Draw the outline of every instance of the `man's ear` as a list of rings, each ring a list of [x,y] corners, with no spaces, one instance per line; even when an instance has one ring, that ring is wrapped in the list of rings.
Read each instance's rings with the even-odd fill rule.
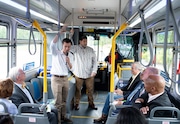
[[[153,85],[151,88],[152,91],[155,91],[156,89]]]

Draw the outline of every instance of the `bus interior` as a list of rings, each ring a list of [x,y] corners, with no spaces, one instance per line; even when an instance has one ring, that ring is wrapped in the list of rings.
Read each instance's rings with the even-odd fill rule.
[[[166,79],[166,90],[173,105],[174,103],[177,119],[167,119],[166,117],[164,122],[162,118],[158,119],[152,117],[148,119],[148,124],[176,124],[180,123],[180,57],[179,50],[180,52],[180,15],[180,4],[179,0],[0,0],[0,55],[1,59],[0,64],[1,69],[0,78],[6,78],[10,69],[15,66],[21,67],[26,74],[26,83],[36,100],[38,100],[45,104],[45,103],[53,104],[53,97],[51,89],[51,76],[50,71],[52,58],[49,46],[52,39],[64,25],[67,25],[67,30],[64,34],[64,37],[69,37],[71,28],[75,31],[72,37],[74,46],[78,44],[80,36],[86,35],[88,39],[88,46],[92,47],[96,53],[98,64],[98,69],[94,84],[94,95],[95,103],[99,110],[88,110],[87,107],[86,87],[83,85],[82,92],[83,94],[81,99],[80,110],[78,111],[73,110],[73,104],[75,89],[75,79],[71,72],[69,75],[69,92],[66,105],[67,105],[67,117],[72,119],[74,124],[92,124],[94,119],[100,116],[106,96],[108,92],[113,92],[112,88],[117,81],[121,80],[128,80],[131,76],[131,62],[139,61],[144,67],[153,66],[161,70],[161,75]],[[123,57],[123,59],[115,64],[110,66],[104,59],[109,54],[110,50],[115,51],[115,43],[117,46],[117,50]],[[31,124],[28,120],[31,115],[24,115],[20,112],[14,124],[23,123]],[[106,124],[109,124],[115,122],[116,117],[110,117]],[[59,49],[61,49],[62,45],[59,41]],[[42,119],[39,123],[45,123]],[[115,66],[115,69],[111,66]]]

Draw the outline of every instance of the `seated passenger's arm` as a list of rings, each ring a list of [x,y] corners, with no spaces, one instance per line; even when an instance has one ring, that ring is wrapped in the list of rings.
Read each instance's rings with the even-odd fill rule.
[[[149,107],[147,106],[145,107],[140,108],[140,111],[145,115],[147,115],[149,112]]]
[[[119,95],[123,95],[123,91],[120,89],[115,89],[117,90],[113,91]]]
[[[21,103],[24,103],[24,100],[19,97],[18,95],[14,94],[10,97],[10,101],[11,99],[12,101],[17,107],[18,108]],[[35,113],[39,112],[39,108],[35,107],[37,108],[27,107],[23,107],[22,110],[22,112],[28,113],[26,112],[31,113]]]

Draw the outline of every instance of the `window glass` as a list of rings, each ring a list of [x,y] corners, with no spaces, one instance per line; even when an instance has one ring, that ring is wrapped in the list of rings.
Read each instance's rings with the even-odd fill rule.
[[[35,68],[40,67],[41,53],[41,44],[40,44],[42,37],[41,39],[41,35],[40,32],[33,30],[33,34],[32,33],[31,31],[30,51],[29,49],[29,45],[28,45],[30,33],[30,29],[25,29],[17,28],[17,53],[16,57],[17,55],[16,63],[17,61],[17,66],[18,66],[24,69],[25,71],[28,70]],[[34,35],[35,40],[36,44],[36,49],[35,47],[33,39],[33,35]],[[35,55],[31,55],[32,54],[33,54]],[[34,53],[35,51],[35,54]]]
[[[88,46],[92,47],[95,51],[97,56],[98,56],[98,61],[104,61],[105,57],[109,55],[111,49],[112,43],[112,39],[113,37],[110,38],[106,35],[100,35],[99,38],[99,40],[95,40],[93,36],[87,36],[88,38]],[[126,58],[129,57],[127,58],[131,58],[133,57],[133,53],[131,47],[132,49],[132,42],[133,42],[131,37],[125,37],[127,38],[121,37],[117,37],[116,42],[118,48],[118,52]]]
[[[158,33],[157,34],[157,41],[158,45],[159,43],[163,44],[164,43],[165,33],[166,32],[160,32]],[[169,43],[173,43],[174,41],[174,32],[172,31],[168,31],[168,38],[167,42]]]
[[[7,38],[7,26],[0,25],[0,38],[4,39]]]
[[[7,26],[3,25],[0,25],[0,40],[1,38],[0,43],[0,59],[1,57],[0,66],[1,69],[0,74],[0,79],[3,78],[5,78],[7,76],[8,70],[7,71],[8,67],[8,47],[5,46],[8,46],[8,42],[7,44],[4,40],[1,39],[7,39],[8,34],[8,30]]]
[[[0,47],[1,51],[0,49],[0,59],[1,57],[0,66],[1,69],[0,74],[0,79],[5,78],[7,75],[7,71],[8,73],[7,69],[8,65],[8,60],[7,62],[8,58],[7,59],[8,55],[8,47]],[[0,44],[0,46],[7,46],[7,44]]]
[[[118,49],[120,54],[124,56],[124,58],[127,58],[132,59],[133,57],[133,52],[132,45],[133,41],[132,37],[126,36],[119,36],[121,37],[117,37],[116,44],[117,42]]]
[[[87,38],[88,42],[88,46],[92,47],[94,50],[97,56],[98,61],[104,61],[105,58],[108,54],[109,56],[109,54],[111,47],[112,43],[111,45],[112,38],[108,38],[108,36],[106,35],[100,35],[99,40],[95,40],[93,36],[87,36],[88,40]]]
[[[171,78],[172,72],[172,59],[173,55],[172,50],[174,49],[170,48],[167,48],[166,53],[167,51],[166,55],[167,53],[166,58],[166,68]],[[164,53],[163,49],[165,48],[156,48],[156,67],[157,67],[162,70],[164,71],[163,60],[163,51]]]
[[[36,44],[36,49],[37,47],[35,55],[31,55],[29,52],[28,48],[28,44],[17,44],[17,66],[18,66],[24,69],[24,70],[28,70],[38,67],[40,67],[40,58],[41,58],[40,54],[41,44]],[[31,46],[31,53],[34,53],[35,49],[35,47],[33,46]]]
[[[141,55],[142,60],[141,61],[142,64],[145,65],[149,64],[150,58],[150,53],[149,48],[145,45],[146,46],[142,46]]]
[[[17,31],[17,39],[29,39],[30,34],[30,30],[22,29],[18,28]],[[41,36],[40,32],[36,31],[33,31],[33,34],[31,32],[31,39],[33,39],[33,35],[34,35],[35,40],[41,40]]]

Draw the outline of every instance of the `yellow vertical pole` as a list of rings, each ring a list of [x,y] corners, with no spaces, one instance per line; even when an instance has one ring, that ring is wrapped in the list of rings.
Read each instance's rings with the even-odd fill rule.
[[[112,41],[111,57],[111,68],[110,83],[110,92],[114,92],[114,78],[115,64],[115,49],[116,39],[120,33],[124,30],[125,30],[128,25],[129,24],[125,23],[121,25],[119,29],[114,35]]]
[[[34,20],[33,25],[33,26],[37,28],[39,32],[43,35],[44,40],[43,49],[43,53],[44,55],[43,60],[44,64],[43,62],[44,66],[44,76],[43,85],[44,83],[43,88],[43,92],[46,93],[47,93],[47,38],[45,33],[41,28],[39,24],[36,20]]]

